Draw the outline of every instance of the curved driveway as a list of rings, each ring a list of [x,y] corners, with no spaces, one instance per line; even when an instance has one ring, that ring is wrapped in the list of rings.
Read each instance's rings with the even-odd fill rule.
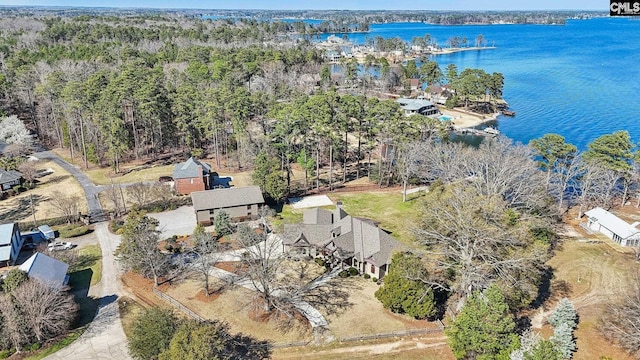
[[[119,269],[114,257],[114,252],[120,242],[120,237],[111,233],[108,229],[108,222],[104,222],[101,206],[97,195],[100,190],[84,173],[55,154],[49,151],[45,151],[34,154],[36,157],[53,161],[69,172],[80,184],[84,190],[92,222],[100,222],[95,225],[95,234],[98,239],[102,253],[102,278],[100,283],[89,288],[89,295],[99,300],[98,313],[83,335],[73,343],[59,351],[45,358],[52,360],[75,359],[82,360],[127,360],[131,359],[127,347],[127,341],[122,327],[117,300],[121,293],[119,275]]]

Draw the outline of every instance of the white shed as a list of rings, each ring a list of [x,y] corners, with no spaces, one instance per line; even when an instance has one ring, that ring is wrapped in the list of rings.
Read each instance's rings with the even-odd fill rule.
[[[592,230],[600,232],[623,246],[638,246],[640,243],[640,229],[636,228],[605,209],[598,207],[584,213],[587,218],[587,227]]]

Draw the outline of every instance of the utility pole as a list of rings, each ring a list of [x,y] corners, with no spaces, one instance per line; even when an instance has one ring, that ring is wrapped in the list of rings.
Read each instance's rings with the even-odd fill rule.
[[[35,209],[34,205],[33,194],[30,194],[30,201],[32,213],[34,223],[34,227],[36,227],[37,222],[36,220]]]

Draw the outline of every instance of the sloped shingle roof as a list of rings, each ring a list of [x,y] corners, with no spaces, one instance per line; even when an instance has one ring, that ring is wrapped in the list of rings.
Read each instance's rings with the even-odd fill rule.
[[[183,163],[177,164],[175,165],[173,173],[173,179],[188,178],[195,178],[200,177],[211,172],[211,166],[208,164],[197,160],[191,157]],[[202,167],[202,172],[201,174],[198,167]]]
[[[20,172],[12,170],[8,170],[0,169],[0,183],[5,183],[14,181],[19,179],[22,178],[22,174]]]
[[[199,191],[191,193],[192,200],[195,211],[211,209],[220,209],[253,204],[264,204],[264,199],[261,191],[258,186],[249,186],[247,187],[237,187]]]

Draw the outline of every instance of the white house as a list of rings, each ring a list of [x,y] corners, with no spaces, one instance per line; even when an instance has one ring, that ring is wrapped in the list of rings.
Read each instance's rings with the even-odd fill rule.
[[[19,230],[17,223],[0,224],[0,262],[4,262],[8,265],[13,265],[17,259],[24,242]]]
[[[639,229],[619,218],[615,215],[600,207],[597,207],[584,213],[587,218],[586,227],[591,230],[600,232],[601,233],[623,246],[638,246],[640,243],[640,229]]]

